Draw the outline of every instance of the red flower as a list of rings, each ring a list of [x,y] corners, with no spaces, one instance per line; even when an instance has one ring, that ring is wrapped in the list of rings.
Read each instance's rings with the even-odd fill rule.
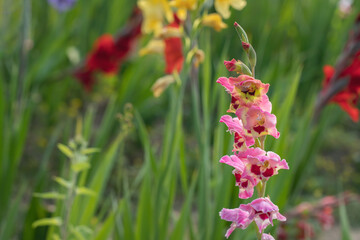
[[[169,74],[170,74],[175,70],[179,73],[182,69],[184,58],[182,48],[182,41],[180,37],[169,37],[164,40],[165,46],[165,50],[164,48],[166,67],[165,72]],[[179,18],[175,15],[174,16],[174,22],[168,25],[167,27],[178,28],[180,27],[180,22]]]
[[[136,39],[141,33],[141,25],[142,19],[141,12],[136,8],[127,25],[123,28],[121,33],[119,37],[115,39],[109,34],[105,34],[98,38],[95,43],[93,49],[90,54],[88,54],[85,66],[81,67],[80,69],[75,71],[74,76],[82,83],[86,90],[90,90],[95,82],[94,73],[98,71],[108,74],[115,74],[118,70],[118,68],[130,51]]]
[[[96,42],[93,50],[90,54],[87,59],[86,65],[88,69],[92,71],[95,70],[99,70],[106,73],[116,73],[118,69],[118,63],[116,60],[116,56],[114,55],[115,51],[115,44],[112,36],[108,34],[107,34],[100,36]]]
[[[325,77],[323,84],[323,89],[316,105],[315,118],[328,101],[337,103],[344,111],[346,111],[354,122],[359,121],[359,109],[357,109],[357,104],[359,99],[360,89],[360,13],[356,19],[353,29],[350,31],[349,38],[342,53],[339,58],[339,59],[334,68],[330,66],[325,66],[323,69]]]
[[[324,72],[325,78],[323,83],[325,92],[328,91],[334,82],[337,81],[348,78],[349,82],[345,88],[334,95],[329,101],[336,103],[345,111],[346,111],[354,122],[359,122],[359,111],[356,107],[359,99],[360,89],[360,50],[355,56],[352,61],[350,65],[345,68],[339,75],[338,79],[332,79],[335,73],[335,69],[330,66],[324,66],[323,70]]]

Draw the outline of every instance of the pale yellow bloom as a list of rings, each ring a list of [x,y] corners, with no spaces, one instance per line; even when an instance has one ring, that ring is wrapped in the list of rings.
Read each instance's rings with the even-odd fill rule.
[[[197,0],[174,0],[170,2],[170,5],[177,8],[178,9],[177,14],[177,16],[180,18],[178,19],[185,20],[186,18],[188,9],[189,10],[195,10],[197,6]]]
[[[235,9],[239,10],[243,9],[246,5],[246,1],[244,0],[215,0],[215,8],[218,13],[224,18],[226,19],[230,17],[231,13],[230,10],[230,6],[234,8]]]
[[[221,17],[219,14],[215,13],[210,13],[212,14],[204,15],[202,19],[202,23],[204,26],[208,26],[213,28],[217,31],[219,31],[227,27],[227,25],[223,22]]]
[[[154,97],[159,97],[163,92],[170,84],[175,82],[175,79],[173,75],[167,75],[165,76],[160,78],[155,82],[151,88],[152,92],[153,90]]]
[[[166,18],[168,22],[172,22],[173,20],[173,14],[171,10],[170,6],[167,0],[139,0],[138,5],[142,12],[144,18],[142,26],[142,31],[147,34],[150,33],[158,33],[163,27],[163,23],[164,17]]]
[[[164,51],[164,41],[161,39],[152,39],[144,48],[140,49],[139,54],[141,56],[149,54],[162,54]]]

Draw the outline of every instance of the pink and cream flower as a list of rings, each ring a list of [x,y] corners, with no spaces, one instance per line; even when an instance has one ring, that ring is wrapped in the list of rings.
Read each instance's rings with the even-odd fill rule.
[[[279,208],[274,204],[271,201],[268,197],[264,197],[266,198],[260,198],[256,199],[250,203],[250,205],[255,211],[254,219],[256,224],[257,224],[260,234],[269,224],[273,225],[273,220],[276,219],[280,221],[286,221],[286,217],[279,213]]]
[[[254,156],[248,155],[246,160],[244,160],[244,162],[246,166],[246,172],[247,172],[252,176],[260,180],[266,179],[267,180],[272,176],[278,174],[278,170],[283,169],[289,169],[288,165],[285,159],[281,160],[280,156],[273,152],[269,151],[266,155],[258,156]]]
[[[245,129],[250,133],[251,133],[254,138],[267,135],[271,135],[276,138],[279,138],[280,134],[276,128],[276,117],[275,115],[263,110],[259,107],[255,106],[251,106],[250,108],[239,108],[235,113],[242,122]]]
[[[228,165],[234,167],[233,173],[235,177],[236,182],[235,185],[239,187],[239,198],[244,199],[246,199],[252,197],[254,191],[254,187],[256,186],[259,181],[258,179],[247,173],[247,171],[244,171],[246,168],[243,161],[235,155],[229,156],[226,155],[220,159],[220,162]]]
[[[268,91],[270,85],[262,83],[261,81],[253,78],[253,77],[246,75],[241,75],[235,78],[232,77],[228,78],[224,77],[220,77],[217,82],[224,86],[226,90],[232,97],[231,103],[230,107],[228,111],[230,112],[234,112],[242,106],[249,107],[253,106],[257,106],[263,110],[268,112],[272,112],[271,111],[272,106],[266,94]]]
[[[225,235],[226,238],[230,238],[229,237],[233,231],[237,228],[246,229],[251,222],[253,221],[254,213],[255,213],[251,206],[242,204],[239,208],[233,209],[229,209],[223,208],[220,212],[219,214],[222,219],[228,221],[232,222],[229,229],[227,231]]]
[[[259,198],[255,200],[248,204],[240,204],[239,208],[233,209],[229,209],[223,208],[220,212],[220,217],[227,221],[231,221],[232,223],[230,227],[227,231],[225,236],[228,238],[233,231],[237,228],[245,229],[253,220],[257,224],[260,234],[269,224],[273,225],[273,220],[276,219],[280,221],[285,221],[286,217],[279,213],[279,208],[274,204],[271,201],[268,197],[265,198]],[[264,239],[272,239],[270,235],[266,234],[262,234],[265,235]]]
[[[250,146],[254,145],[255,141],[253,137],[248,133],[245,130],[241,121],[237,118],[233,118],[229,115],[225,115],[220,118],[220,122],[222,122],[226,124],[228,128],[228,130],[232,135],[234,132],[234,141],[233,150],[234,152],[239,151],[243,151],[247,149]]]

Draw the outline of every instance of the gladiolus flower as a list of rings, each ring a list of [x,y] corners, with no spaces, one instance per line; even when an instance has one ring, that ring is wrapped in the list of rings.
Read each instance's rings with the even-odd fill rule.
[[[227,26],[222,20],[220,15],[216,13],[210,13],[212,14],[204,15],[201,22],[204,26],[208,26],[211,27],[217,31],[221,31],[223,29],[227,27]]]
[[[226,19],[230,17],[231,13],[230,10],[230,6],[237,10],[242,10],[246,5],[246,1],[244,0],[215,0],[215,8],[216,10],[222,17]]]
[[[165,45],[165,57],[166,67],[165,72],[169,74],[173,73],[173,71],[175,71],[180,72],[182,68],[184,60],[184,58],[182,48],[182,41],[180,37],[172,37],[164,39]],[[180,18],[179,20],[175,14],[174,17],[174,22],[168,25],[167,28],[179,28],[180,26]]]
[[[261,81],[247,75],[241,75],[237,78],[229,77],[231,78],[220,77],[217,82],[224,86],[226,90],[232,97],[231,104],[228,112],[235,112],[241,106],[251,107],[252,106],[257,106],[264,111],[271,112],[272,106],[266,94],[268,91],[270,85],[262,83]]]
[[[270,199],[267,197],[265,198],[259,198],[255,200],[248,204],[240,204],[239,208],[233,209],[229,209],[223,208],[220,212],[220,217],[225,220],[233,222],[232,223],[225,236],[228,238],[233,231],[237,228],[245,229],[253,220],[257,224],[260,234],[269,224],[273,225],[273,220],[276,219],[280,221],[285,221],[286,219],[283,215],[279,213],[278,207],[272,203]]]
[[[115,49],[115,44],[114,40],[112,36],[108,34],[105,34],[98,39],[95,44],[92,52],[88,58],[86,63],[89,70],[98,70],[102,71],[106,73],[114,73],[116,72],[118,68],[118,64],[114,55]]]
[[[254,218],[257,225],[260,233],[270,224],[273,225],[273,219],[276,219],[280,221],[286,221],[286,217],[279,213],[279,208],[274,204],[271,201],[268,197],[264,197],[266,198],[260,198],[256,199],[250,203],[250,206],[255,210],[255,214]]]
[[[360,88],[360,50],[355,56],[351,64],[340,73],[339,79],[344,78],[349,78],[349,82],[347,86],[342,90],[332,97],[330,101],[338,104],[344,111],[348,113],[348,114],[354,122],[359,122],[359,109],[356,107],[359,100]],[[332,82],[330,80],[334,77],[335,70],[333,67],[326,65],[323,70],[325,77],[323,85],[325,86],[323,92],[327,91],[331,86]]]
[[[227,221],[231,221],[232,223],[230,227],[227,231],[225,235],[226,238],[230,238],[229,237],[233,231],[237,228],[245,229],[252,222],[254,213],[253,209],[250,206],[242,204],[244,205],[240,205],[240,207],[235,209],[229,209],[223,208],[220,212],[219,214],[221,218]]]
[[[229,115],[225,115],[221,117],[220,122],[224,123],[228,126],[228,130],[231,134],[234,133],[234,147],[233,151],[243,151],[247,149],[250,146],[254,145],[255,141],[253,137],[250,135],[244,130],[242,122],[237,118],[233,118]]]
[[[138,0],[138,5],[142,12],[144,17],[144,19],[142,27],[142,31],[145,33],[158,33],[163,27],[163,21],[164,17],[166,18],[168,22],[172,22],[173,20],[173,15],[169,4],[167,0],[140,0],[139,2]]]
[[[276,175],[278,174],[278,170],[283,169],[289,169],[288,165],[285,159],[281,160],[280,156],[273,152],[268,151],[266,155],[258,156],[254,156],[248,155],[246,161],[246,163],[247,171],[256,178],[260,179],[261,180],[266,179],[266,180],[270,178],[271,176]]]
[[[252,197],[254,191],[254,187],[257,185],[261,178],[259,178],[250,172],[250,167],[248,167],[247,158],[248,156],[252,156],[256,157],[260,156],[264,156],[266,152],[259,148],[250,148],[244,152],[240,152],[236,155],[229,156],[225,156],[220,159],[220,162],[234,167],[233,173],[235,177],[236,183],[235,185],[239,187],[239,198],[246,199]]]
[[[280,134],[276,128],[276,116],[267,112],[263,111],[263,110],[256,106],[252,106],[249,108],[239,108],[236,112],[236,114],[243,123],[245,129],[250,133],[251,133],[254,138],[267,135],[271,135],[276,138],[279,138]]]

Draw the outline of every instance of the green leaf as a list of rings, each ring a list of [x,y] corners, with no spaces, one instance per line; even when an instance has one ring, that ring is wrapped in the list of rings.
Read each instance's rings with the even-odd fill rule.
[[[100,152],[100,149],[98,148],[85,148],[87,149],[83,149],[81,152],[82,154],[86,154],[86,155]]]
[[[62,219],[59,217],[56,217],[52,218],[46,218],[40,219],[36,221],[32,224],[32,227],[35,228],[42,226],[61,226],[62,224]]]
[[[55,177],[53,178],[54,180],[55,181],[62,186],[66,188],[70,188],[71,187],[71,183],[68,181],[60,177]]]
[[[348,218],[345,205],[343,201],[343,200],[340,201],[339,210],[340,220],[341,224],[342,240],[351,240],[350,229],[350,225],[348,221]]]
[[[73,157],[73,153],[70,148],[63,144],[60,143],[57,145],[59,150],[65,155],[69,158],[72,158]]]
[[[33,193],[33,196],[38,198],[49,199],[64,199],[65,197],[65,195],[63,194],[61,194],[57,192],[47,192],[45,193]]]
[[[77,188],[76,189],[76,194],[81,195],[95,196],[96,194],[97,193],[92,190],[88,188],[84,187],[79,187]]]
[[[80,172],[84,170],[89,169],[91,165],[89,164],[91,163],[85,162],[75,162],[77,163],[72,163],[71,165],[71,169],[76,172]]]

